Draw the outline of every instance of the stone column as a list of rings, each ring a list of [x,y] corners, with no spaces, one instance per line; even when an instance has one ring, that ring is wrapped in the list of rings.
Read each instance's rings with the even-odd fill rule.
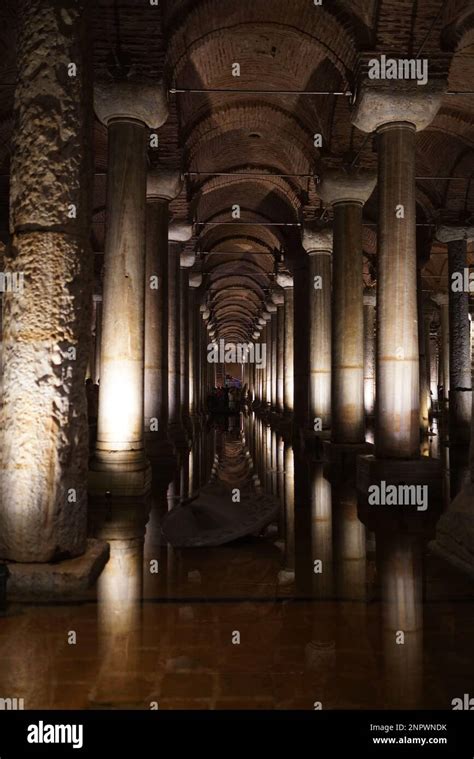
[[[179,446],[186,444],[186,437],[183,425],[181,402],[181,346],[182,342],[181,337],[181,244],[189,240],[192,233],[188,225],[179,225],[170,231],[168,254],[168,309],[169,313],[168,332],[168,433],[172,442]]]
[[[450,361],[449,334],[449,298],[447,293],[435,293],[433,299],[439,307],[440,319],[439,344],[439,386],[443,388],[439,398],[440,404],[440,410],[442,411],[444,405],[446,405],[449,397],[450,379],[450,374],[449,365]]]
[[[465,274],[467,270],[467,241],[469,237],[469,228],[439,227],[437,231],[437,238],[448,245],[449,292],[449,434],[451,443],[469,444],[471,428],[472,387],[471,372],[470,347],[469,296],[469,287],[465,287]],[[474,239],[474,226],[470,232]]]
[[[429,404],[429,375],[427,369],[426,342],[425,337],[425,300],[423,296],[421,272],[420,265],[417,268],[417,289],[418,311],[418,334],[419,356],[419,378],[420,400],[420,412],[419,416],[420,426],[420,434],[425,446],[428,438],[430,405]]]
[[[269,322],[270,339],[269,354],[270,376],[270,402],[272,410],[276,410],[277,397],[277,342],[278,338],[277,319],[277,306],[273,303],[266,304],[271,316],[271,322]]]
[[[365,132],[376,132],[378,144],[378,199],[379,203],[377,309],[377,327],[376,456],[383,458],[405,459],[418,458],[420,449],[419,428],[419,370],[417,296],[415,144],[416,132],[428,126],[440,107],[442,82],[432,77],[422,95],[411,83],[398,88],[395,99],[390,87],[384,82],[373,84],[367,79],[361,83],[353,120],[354,124]]]
[[[197,289],[202,285],[202,274],[198,273],[189,273],[189,328],[190,332],[189,347],[189,410],[191,419],[196,420],[199,409],[199,355],[200,347],[199,330],[200,322],[197,304]]]
[[[272,315],[266,311],[261,315],[265,322],[264,333],[264,340],[266,347],[266,360],[264,370],[264,403],[267,407],[271,406],[271,382],[272,360],[272,342],[271,321]]]
[[[294,335],[293,331],[294,317],[293,277],[287,273],[281,272],[277,276],[277,282],[284,290],[284,318],[285,320],[284,331],[284,409],[286,414],[292,414],[294,407],[294,380],[293,357]]]
[[[163,124],[168,114],[164,91],[154,86],[124,82],[97,86],[95,104],[97,116],[108,128],[107,227],[103,305],[102,364],[99,400],[98,434],[94,459],[91,466],[90,489],[94,495],[103,495],[109,490],[114,496],[143,494],[149,487],[149,468],[144,449],[144,393],[145,238],[147,166],[147,127],[156,128]]]
[[[362,216],[363,206],[370,196],[375,186],[376,178],[372,171],[362,171],[350,175],[338,170],[329,170],[324,175],[319,187],[320,194],[324,201],[333,206],[334,216],[332,315],[332,438],[334,443],[365,443],[364,383],[363,272],[362,233]]]
[[[308,281],[308,261],[302,249],[296,256],[293,263],[294,288],[293,319],[293,355],[294,377],[293,421],[295,434],[300,435],[301,430],[307,430],[309,423],[309,324],[308,318],[309,304]]]
[[[102,294],[94,294],[96,319],[95,326],[95,347],[93,380],[94,384],[99,384],[101,373],[101,351],[102,329]]]
[[[171,445],[167,438],[168,390],[168,256],[169,204],[182,190],[182,178],[178,172],[166,172],[154,169],[148,173],[147,187],[146,236],[145,314],[144,414],[145,443],[149,454],[171,454]]]
[[[189,268],[193,266],[195,261],[195,254],[182,251],[180,259],[180,322],[181,326],[180,333],[180,389],[181,411],[181,418],[187,430],[190,426],[190,380],[189,371],[190,367],[189,356],[190,346],[192,345],[191,336],[191,329],[189,319]],[[192,228],[190,228],[190,233],[192,236]]]
[[[364,302],[364,402],[366,418],[372,420],[375,412],[375,366],[376,362],[375,347],[375,315],[376,297],[374,289],[367,289],[364,293],[363,304]]]
[[[432,361],[431,354],[432,350],[431,341],[431,324],[433,317],[433,305],[430,297],[425,297],[424,302],[424,330],[425,352],[426,373],[427,381],[428,409],[428,417],[432,414],[433,408],[433,402],[436,398],[432,395],[431,386],[431,371]]]
[[[284,291],[279,288],[272,293],[272,298],[277,308],[277,312],[275,316],[276,322],[275,340],[276,346],[276,411],[282,413],[284,409],[284,358],[285,336],[284,303]]]
[[[333,241],[332,228],[314,223],[304,226],[302,244],[309,257],[309,276],[308,280],[309,296],[309,322],[310,330],[309,339],[310,403],[309,413],[311,429],[315,423],[315,420],[320,419],[322,429],[329,429],[331,425],[331,260]]]
[[[18,4],[17,81],[14,97],[14,124],[10,173],[10,230],[12,237],[5,258],[6,291],[3,295],[3,403],[1,425],[1,459],[0,557],[18,562],[48,562],[60,557],[81,555],[86,547],[88,431],[84,380],[89,352],[92,291],[92,256],[90,248],[91,106],[90,78],[87,69],[87,16],[85,3],[79,1],[68,7],[66,24],[53,0],[23,0]],[[76,64],[76,77],[68,77],[68,69],[72,61]]]

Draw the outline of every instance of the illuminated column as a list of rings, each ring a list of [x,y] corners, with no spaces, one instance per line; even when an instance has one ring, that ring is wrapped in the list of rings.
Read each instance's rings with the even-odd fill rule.
[[[180,384],[181,418],[187,427],[190,421],[190,377],[189,372],[190,368],[189,353],[192,346],[192,340],[191,327],[189,319],[189,273],[188,269],[194,265],[195,259],[195,255],[191,252],[182,251],[180,261],[180,322],[181,326],[180,333]],[[192,228],[190,228],[190,233],[192,236]]]
[[[363,443],[365,439],[364,387],[363,275],[362,232],[363,206],[372,193],[376,182],[376,176],[368,170],[350,174],[336,170],[328,170],[323,176],[319,189],[324,202],[333,205],[334,219],[332,310],[332,438],[334,443]]]
[[[144,388],[145,242],[147,164],[147,127],[157,127],[163,124],[168,114],[164,92],[154,86],[142,86],[121,82],[96,87],[96,113],[108,129],[107,226],[103,304],[102,362],[99,402],[98,433],[95,454],[90,473],[90,489],[93,494],[102,495],[108,490],[116,495],[141,494],[149,488],[149,468],[144,449]]]
[[[276,409],[280,414],[284,409],[284,360],[285,338],[284,300],[284,291],[279,288],[272,293],[273,301],[277,307],[277,312],[275,316],[276,322],[275,340],[276,344]]]
[[[417,295],[415,144],[416,133],[430,124],[440,107],[442,82],[433,77],[422,95],[409,83],[398,91],[396,99],[387,83],[374,84],[367,79],[361,83],[353,121],[357,127],[368,133],[376,132],[378,147],[378,276],[377,291],[376,446],[376,455],[381,458],[409,459],[419,457],[419,371]]]
[[[277,276],[277,282],[284,290],[284,316],[285,320],[284,333],[284,407],[285,413],[290,414],[293,412],[294,404],[294,369],[293,365],[294,341],[294,335],[293,331],[294,317],[293,277],[288,274],[280,272]]]
[[[199,362],[200,340],[199,333],[200,321],[197,303],[197,294],[196,289],[200,287],[202,283],[202,274],[198,273],[190,273],[189,276],[189,379],[189,410],[191,418],[195,419],[199,410],[198,398],[199,400]]]
[[[433,299],[439,306],[440,320],[439,349],[439,384],[442,389],[441,400],[447,401],[449,397],[450,381],[450,376],[449,365],[450,359],[449,336],[449,298],[447,293],[440,293],[434,294]]]
[[[264,370],[264,402],[267,406],[271,406],[271,383],[272,361],[272,336],[271,323],[272,315],[268,311],[264,311],[261,316],[265,322],[264,333],[264,340],[266,348],[266,358]]]
[[[5,260],[5,273],[12,284],[3,295],[3,403],[1,425],[1,457],[0,558],[21,562],[49,562],[57,557],[81,555],[86,547],[86,533],[88,437],[84,380],[89,355],[92,290],[92,256],[89,245],[90,223],[90,157],[92,152],[89,79],[86,69],[86,3],[79,2],[69,5],[66,24],[54,1],[22,0],[18,16],[17,81],[14,97],[10,185],[10,218],[11,246]],[[77,68],[74,78],[67,76],[72,60]],[[75,490],[75,503],[68,502],[68,493]]]
[[[101,352],[102,318],[102,294],[94,294],[96,319],[95,326],[95,342],[94,369],[93,380],[94,384],[99,384],[101,373]]]
[[[366,417],[370,419],[373,418],[375,409],[375,364],[376,360],[375,351],[375,317],[376,295],[373,289],[365,290],[363,299],[364,307],[364,404]]]
[[[309,257],[309,323],[310,327],[309,344],[310,398],[310,422],[313,429],[314,420],[320,419],[323,430],[331,427],[331,260],[333,241],[332,229],[314,223],[305,225],[303,232],[302,243]]]
[[[148,172],[147,185],[146,239],[145,314],[144,413],[145,440],[148,453],[170,451],[170,444],[167,437],[168,389],[168,257],[169,203],[181,192],[182,180],[179,172],[163,172],[155,169]]]
[[[269,353],[270,373],[270,401],[272,410],[276,410],[277,398],[277,343],[278,337],[277,314],[277,306],[273,303],[268,303],[267,308],[271,314],[270,331],[270,349]]]
[[[432,395],[431,388],[431,373],[432,359],[431,355],[432,349],[430,334],[431,334],[431,324],[433,317],[433,304],[430,298],[424,298],[424,331],[425,353],[426,372],[427,382],[428,408],[428,417],[431,412],[434,399],[436,398]]]
[[[449,293],[449,426],[450,442],[469,444],[470,438],[472,394],[470,347],[469,289],[464,286],[467,267],[467,243],[470,234],[469,228],[457,227],[438,227],[437,238],[448,245]],[[474,226],[470,231],[474,240]]]
[[[423,261],[420,261],[420,250],[418,254],[417,279],[418,322],[419,369],[420,410],[419,413],[420,431],[422,443],[422,450],[427,450],[428,442],[429,418],[429,384],[427,366],[425,330],[425,300],[423,296],[423,288],[421,272]]]
[[[192,228],[187,224],[175,224],[170,230],[169,237],[168,256],[168,426],[168,433],[172,441],[178,445],[185,445],[186,437],[182,422],[181,390],[182,356],[181,347],[183,343],[181,332],[182,328],[182,314],[181,303],[182,299],[181,284],[181,245],[189,240],[192,234]]]

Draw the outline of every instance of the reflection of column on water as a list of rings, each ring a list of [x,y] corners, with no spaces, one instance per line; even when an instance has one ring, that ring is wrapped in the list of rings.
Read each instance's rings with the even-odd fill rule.
[[[285,443],[284,459],[285,463],[284,467],[285,471],[284,489],[285,535],[284,563],[284,567],[279,573],[277,582],[281,585],[287,585],[293,583],[295,578],[295,502],[294,497],[295,493],[294,489],[295,485],[294,476],[294,452],[291,445]]]
[[[377,532],[377,568],[382,596],[382,622],[385,680],[385,696],[387,708],[413,709],[422,707],[423,655],[422,646],[423,638],[422,591],[422,546],[419,536],[393,532],[382,533]]]
[[[366,600],[366,533],[365,528],[358,518],[357,509],[357,497],[355,489],[349,485],[345,486],[341,485],[335,488],[334,523],[334,534],[336,558],[336,572],[337,594],[338,598],[350,600]]]
[[[176,548],[167,543],[167,561],[166,568],[167,588],[168,596],[173,596],[177,586],[178,578],[178,553]],[[180,501],[179,488],[181,480],[180,474],[180,470],[178,469],[173,479],[168,486],[167,495],[168,512]]]
[[[139,648],[141,644],[142,586],[144,551],[144,536],[145,514],[149,505],[139,499],[126,503],[110,503],[110,511],[99,530],[101,537],[106,537],[110,546],[110,558],[99,578],[97,586],[99,649],[100,665],[96,683],[90,695],[90,701],[95,706],[124,706],[142,703],[145,696],[138,672]]]
[[[279,537],[281,540],[284,536],[285,524],[285,511],[284,507],[285,497],[285,446],[283,438],[278,434],[277,443],[277,492],[280,503],[279,522]]]
[[[331,485],[324,475],[323,462],[312,462],[310,473],[311,495],[311,537],[312,577],[312,594],[314,601],[311,605],[311,639],[305,648],[305,659],[308,669],[318,672],[323,686],[330,677],[336,664],[335,630],[336,620],[334,601],[334,584],[332,518],[332,502]]]

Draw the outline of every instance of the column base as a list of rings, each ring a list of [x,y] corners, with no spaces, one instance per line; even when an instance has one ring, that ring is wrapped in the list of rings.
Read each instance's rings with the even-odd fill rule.
[[[17,601],[36,600],[58,601],[67,600],[81,600],[88,597],[88,591],[95,583],[105,566],[109,558],[109,546],[106,541],[94,539],[88,539],[85,553],[78,557],[52,563],[24,563],[8,562],[9,576],[7,588],[8,594],[8,599]]]
[[[435,554],[446,561],[459,570],[474,579],[474,483],[469,483],[454,499],[439,520],[436,526],[436,537],[429,545],[430,550]]]
[[[416,533],[433,533],[435,523],[441,512],[443,504],[442,493],[442,472],[441,461],[425,457],[412,460],[378,459],[373,455],[363,455],[358,458],[356,483],[358,499],[358,517],[371,531],[406,530]],[[379,491],[374,492],[373,486],[379,486],[381,494],[384,487],[385,493],[381,500],[393,500],[386,489],[390,486],[397,486],[396,503],[373,503]],[[405,503],[408,498],[406,486],[416,486],[410,490],[416,503]],[[420,491],[418,486],[427,487],[426,491]]]
[[[367,442],[357,443],[335,443],[329,440],[323,440],[322,446],[324,459],[326,460],[325,473],[326,478],[334,485],[345,484],[345,485],[355,487],[356,483],[356,478],[357,460],[359,456],[363,456],[369,454],[373,449],[373,445]]]
[[[93,459],[91,465],[88,476],[88,492],[91,497],[104,497],[109,493],[111,498],[120,497],[139,497],[144,495],[150,490],[151,484],[151,466],[149,461],[145,460],[142,467],[132,470],[108,468],[106,464]]]

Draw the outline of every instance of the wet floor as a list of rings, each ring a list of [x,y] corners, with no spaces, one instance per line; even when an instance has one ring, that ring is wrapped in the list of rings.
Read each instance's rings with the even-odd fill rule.
[[[391,708],[450,709],[452,700],[472,691],[474,663],[471,651],[474,628],[474,584],[429,553],[427,535],[393,534],[378,541],[359,519],[355,494],[347,484],[330,485],[324,465],[300,456],[284,438],[284,433],[253,415],[212,421],[195,439],[191,449],[183,453],[169,485],[159,480],[154,489],[144,540],[115,540],[109,565],[88,598],[73,604],[10,604],[0,623],[0,698],[23,698],[25,708],[60,709],[117,708],[150,709],[348,709]],[[235,489],[245,498],[249,493],[284,504],[279,516],[267,526],[227,544],[206,547],[170,545],[162,535],[163,518],[182,501],[194,503],[206,493],[218,493],[236,508]],[[215,511],[205,529],[215,529]]]

